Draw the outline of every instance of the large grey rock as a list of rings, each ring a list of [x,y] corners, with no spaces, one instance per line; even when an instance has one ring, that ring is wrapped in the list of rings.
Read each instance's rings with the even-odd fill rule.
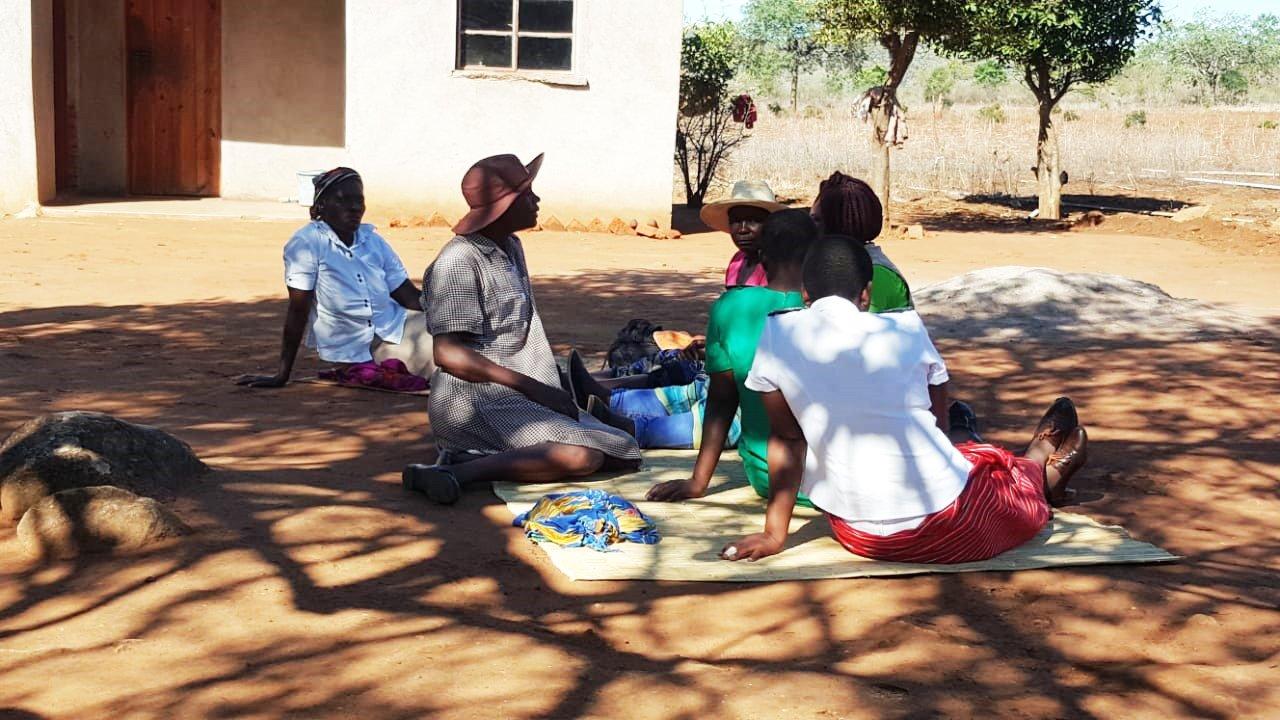
[[[17,538],[25,556],[34,559],[65,559],[88,553],[138,549],[162,540],[187,534],[191,531],[176,515],[154,499],[142,497],[113,486],[96,486],[63,490],[43,498],[25,512],[17,528]]]
[[[65,489],[103,485],[114,485],[145,496],[167,498],[184,482],[207,470],[187,444],[158,429],[129,423],[101,413],[66,412],[42,416],[23,424],[0,445],[0,525],[13,525],[41,498]]]

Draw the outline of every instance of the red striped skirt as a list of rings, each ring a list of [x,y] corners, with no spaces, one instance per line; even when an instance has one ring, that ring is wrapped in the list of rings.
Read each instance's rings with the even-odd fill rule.
[[[947,564],[985,560],[1025,543],[1037,534],[1051,518],[1052,512],[1044,494],[1044,470],[1042,465],[1014,455],[1005,449],[987,444],[966,443],[957,447],[973,466],[966,487],[951,505],[930,515],[916,528],[878,537],[858,530],[839,517],[827,515],[836,538],[849,552],[872,559],[899,562]]]

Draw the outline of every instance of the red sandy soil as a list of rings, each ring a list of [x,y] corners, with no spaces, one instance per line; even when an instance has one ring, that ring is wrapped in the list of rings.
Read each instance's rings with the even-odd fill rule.
[[[272,367],[283,313],[280,250],[292,227],[273,223],[99,219],[0,221],[8,267],[0,277],[0,433],[41,412],[90,408],[162,427],[189,441],[215,469],[173,504],[198,532],[175,545],[128,556],[30,566],[21,559],[11,529],[0,529],[0,718],[424,718],[992,718],[1264,718],[1280,709],[1279,451],[1275,428],[1280,361],[1273,336],[1184,343],[1079,339],[1060,346],[944,343],[958,393],[973,402],[996,441],[1020,445],[1033,419],[1060,392],[1076,397],[1093,439],[1093,459],[1080,478],[1081,511],[1186,557],[1180,564],[768,584],[569,582],[511,525],[507,510],[489,492],[470,492],[456,508],[435,508],[398,487],[399,467],[434,454],[423,399],[299,384],[275,392],[238,388],[234,376]],[[601,353],[618,326],[634,316],[692,330],[701,327],[730,246],[723,236],[701,234],[674,241],[543,233],[525,239],[542,312],[557,348]],[[885,245],[916,286],[980,267],[1007,263],[1115,273],[1159,284],[1175,295],[1237,305],[1261,316],[1277,313],[1280,258],[1187,240],[1108,233],[1106,224],[1088,232],[958,229]],[[425,268],[447,234],[408,228],[387,233],[408,266]]]

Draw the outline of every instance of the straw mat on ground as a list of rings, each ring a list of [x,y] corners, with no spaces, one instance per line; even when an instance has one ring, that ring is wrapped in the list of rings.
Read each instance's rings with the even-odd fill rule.
[[[982,571],[1007,571],[1070,565],[1168,562],[1179,558],[1155,546],[1131,539],[1122,528],[1102,525],[1082,515],[1057,510],[1052,524],[1028,544],[985,562],[950,565],[926,565],[870,561],[848,553],[832,539],[827,522],[817,511],[798,509],[785,552],[755,563],[720,561],[718,551],[731,540],[762,529],[764,502],[747,486],[740,459],[733,452],[724,455],[707,497],[675,504],[643,502],[644,493],[654,482],[689,477],[696,454],[691,451],[647,451],[644,468],[636,473],[565,484],[520,486],[510,483],[495,483],[494,490],[514,515],[527,510],[544,494],[594,486],[630,499],[658,524],[663,539],[657,545],[617,544],[617,551],[604,553],[584,548],[564,548],[547,543],[540,544],[556,567],[573,580],[627,579],[749,582]]]

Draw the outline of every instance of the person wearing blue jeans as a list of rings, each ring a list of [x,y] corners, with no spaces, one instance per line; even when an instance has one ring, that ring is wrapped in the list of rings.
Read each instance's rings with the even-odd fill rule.
[[[642,449],[697,449],[700,445],[709,381],[706,375],[698,375],[692,383],[652,388],[609,388],[590,375],[576,352],[570,355],[570,378],[575,395],[598,419],[631,432]],[[728,446],[735,446],[740,431],[739,422],[735,415],[728,438]]]

